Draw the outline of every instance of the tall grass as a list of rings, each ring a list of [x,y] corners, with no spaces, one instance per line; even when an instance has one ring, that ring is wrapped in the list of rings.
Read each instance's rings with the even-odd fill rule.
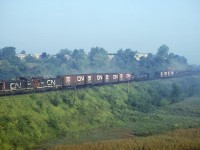
[[[104,141],[96,142],[90,142],[81,144],[61,145],[57,145],[51,148],[48,149],[51,150],[199,150],[200,148],[200,129],[179,129],[172,132],[170,132],[166,134],[141,138],[137,138],[137,137],[131,139],[115,140]]]

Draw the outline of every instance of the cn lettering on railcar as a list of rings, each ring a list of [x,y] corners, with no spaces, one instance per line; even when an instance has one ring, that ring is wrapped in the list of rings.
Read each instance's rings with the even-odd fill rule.
[[[118,82],[119,76],[119,74],[111,74],[111,83],[115,83]]]
[[[119,81],[124,82],[122,81],[127,81],[131,80],[131,74],[129,73],[122,73],[124,74],[119,74]]]
[[[97,79],[98,81],[103,80],[103,75],[97,75]]]
[[[77,82],[82,82],[86,79],[85,78],[84,76],[77,76],[76,79],[77,77]]]
[[[129,80],[131,79],[131,74],[127,73],[129,74],[126,74],[126,79]]]
[[[10,83],[10,89],[12,90],[16,90],[21,88],[21,82],[19,83]]]
[[[85,85],[85,79],[84,75],[67,75],[65,76],[66,75],[60,77],[61,79],[61,83],[62,81],[63,86],[74,86],[81,85]]]
[[[47,82],[47,86],[55,86],[56,84],[56,80],[47,80],[46,84]]]
[[[93,77],[94,78],[93,83],[96,84],[102,84],[103,82],[103,74],[94,74]]]

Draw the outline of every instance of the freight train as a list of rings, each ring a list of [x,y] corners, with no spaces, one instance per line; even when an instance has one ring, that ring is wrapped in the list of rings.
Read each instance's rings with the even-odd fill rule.
[[[156,79],[162,79],[179,77],[183,76],[198,75],[200,74],[200,71],[157,71],[159,72],[155,72],[154,76],[152,77],[151,78],[149,73],[132,74],[134,73],[108,73],[86,74],[64,75],[60,75],[55,78],[33,77],[21,77],[16,80],[0,81],[0,95],[18,94],[22,94],[24,93],[41,91],[54,90],[59,90],[69,88],[73,88],[91,86],[99,85],[112,84],[127,82],[138,81],[142,81]]]

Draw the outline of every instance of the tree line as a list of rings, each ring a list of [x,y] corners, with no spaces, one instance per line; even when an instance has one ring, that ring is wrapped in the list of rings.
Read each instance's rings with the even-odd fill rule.
[[[36,58],[30,54],[26,54],[26,51],[22,51],[21,54],[27,56],[21,59],[17,56],[15,47],[5,47],[0,50],[0,80],[4,80],[13,79],[20,76],[51,76],[53,77],[57,75],[68,74],[82,73],[123,72],[135,72],[133,73],[141,72],[154,72],[158,70],[165,70],[169,69],[174,70],[182,70],[187,69],[190,67],[187,62],[186,58],[182,56],[176,55],[173,53],[169,53],[169,47],[166,45],[161,45],[158,49],[156,54],[149,53],[147,57],[141,57],[140,60],[136,60],[135,56],[137,52],[130,49],[121,49],[116,52],[110,60],[108,51],[103,48],[98,47],[94,47],[87,53],[82,49],[76,49],[72,50],[66,49],[61,49],[58,53],[54,55],[50,55],[44,52],[40,55],[40,58]]]

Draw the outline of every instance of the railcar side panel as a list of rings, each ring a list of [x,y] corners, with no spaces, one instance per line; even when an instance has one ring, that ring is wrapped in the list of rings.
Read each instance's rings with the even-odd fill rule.
[[[86,74],[85,77],[85,81],[86,85],[92,85],[93,83],[94,78],[92,74]]]
[[[0,82],[0,91],[4,92],[6,90],[5,86],[5,82]]]
[[[55,78],[50,78],[46,79],[41,79],[40,82],[40,86],[43,88],[56,88],[61,86],[61,83],[59,79]]]
[[[24,82],[25,82],[25,86],[27,86],[25,88],[27,89],[25,90],[33,89],[33,81],[31,77],[20,77],[19,80],[20,80]]]
[[[5,90],[8,91],[16,91],[17,90],[26,89],[26,82],[18,80],[15,80],[11,81],[6,81],[5,84]]]
[[[111,74],[104,74],[103,78],[104,76],[104,81],[102,81],[106,84],[110,83],[111,81]]]
[[[85,85],[86,79],[85,80],[85,75],[68,75],[60,77],[61,79],[62,85],[66,87],[67,86],[72,86]]]
[[[115,83],[119,82],[119,74],[111,74],[111,83]]]
[[[119,81],[121,82],[126,81],[130,81],[131,79],[132,78],[130,73],[121,73],[123,74],[119,74]]]
[[[104,75],[105,74],[94,74],[93,77],[93,84],[102,84],[104,80],[103,81],[104,77],[103,79]]]
[[[32,85],[35,89],[50,88],[56,88],[61,87],[61,82],[59,78],[46,78],[48,79],[42,78],[33,78],[33,82]],[[31,87],[31,83],[27,82],[27,87]]]
[[[175,73],[174,71],[160,71],[155,73],[155,77],[160,78],[165,78],[172,77],[176,74]]]

